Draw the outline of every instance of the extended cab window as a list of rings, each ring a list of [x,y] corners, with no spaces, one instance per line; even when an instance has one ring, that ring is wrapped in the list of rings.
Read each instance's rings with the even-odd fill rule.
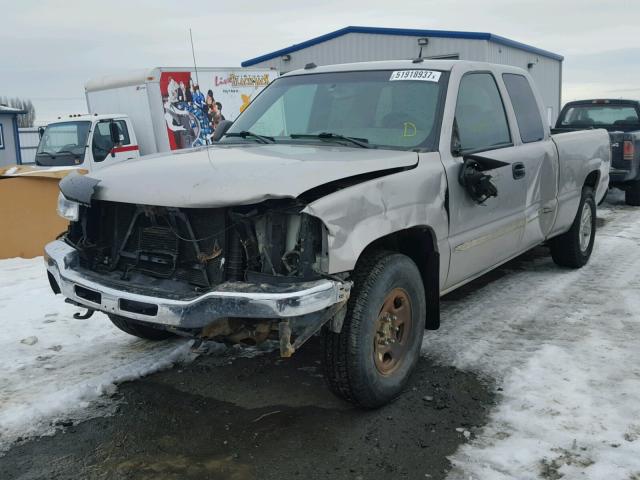
[[[460,83],[455,114],[455,124],[453,144],[454,149],[462,152],[486,150],[503,147],[512,144],[504,106],[496,83],[491,73],[471,73],[464,76]]]
[[[537,102],[528,81],[524,76],[516,74],[503,74],[503,78],[514,109],[522,143],[528,143],[538,141],[544,139],[544,128]]]
[[[102,121],[97,123],[94,132],[92,150],[95,162],[99,162],[104,160],[114,146],[111,141],[110,128],[110,121]],[[126,145],[130,144],[130,138],[127,126],[125,120],[115,120],[114,122],[118,127],[119,133],[120,145]]]

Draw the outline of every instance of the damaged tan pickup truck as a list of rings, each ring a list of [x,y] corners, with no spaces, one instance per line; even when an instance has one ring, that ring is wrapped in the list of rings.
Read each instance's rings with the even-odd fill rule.
[[[527,72],[517,68],[481,63],[415,60],[317,67],[313,64],[273,81],[233,123],[223,122],[216,132],[218,143],[209,147],[141,158],[108,167],[85,176],[70,176],[62,180],[58,211],[71,222],[67,233],[47,246],[45,258],[52,290],[77,305],[106,313],[116,326],[133,335],[157,341],[175,335],[251,344],[278,338],[282,356],[290,356],[315,333],[323,336],[325,373],[329,386],[338,395],[363,407],[379,407],[401,393],[419,357],[424,331],[439,327],[439,297],[545,241],[556,264],[577,268],[587,263],[594,245],[596,204],[605,194],[609,178],[610,149],[607,131],[593,130],[552,135],[544,121],[543,106]]]

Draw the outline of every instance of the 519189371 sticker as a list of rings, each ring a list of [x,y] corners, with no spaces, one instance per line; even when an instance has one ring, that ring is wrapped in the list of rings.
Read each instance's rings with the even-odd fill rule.
[[[416,81],[423,81],[438,82],[442,72],[427,70],[401,70],[392,72],[389,81],[399,81],[403,80]]]

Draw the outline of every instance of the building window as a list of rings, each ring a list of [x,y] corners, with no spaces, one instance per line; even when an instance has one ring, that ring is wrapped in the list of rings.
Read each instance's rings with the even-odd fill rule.
[[[0,124],[0,149],[4,149],[5,148],[3,132],[3,126],[4,125]]]

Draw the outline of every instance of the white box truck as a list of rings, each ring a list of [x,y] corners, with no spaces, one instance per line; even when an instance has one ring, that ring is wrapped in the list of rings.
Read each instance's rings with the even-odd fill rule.
[[[234,120],[266,85],[278,76],[277,71],[266,69],[222,68],[178,68],[159,67],[123,74],[106,76],[91,80],[84,85],[89,114],[115,112],[127,114],[135,127],[141,155],[209,144],[214,125],[222,119]]]
[[[90,171],[115,162],[155,153],[207,145],[218,122],[224,119],[233,120],[242,112],[259,92],[279,75],[275,70],[238,68],[203,68],[199,69],[158,67],[92,79],[85,86],[88,114],[62,116],[49,124],[42,133],[36,156],[37,166],[81,167]]]

